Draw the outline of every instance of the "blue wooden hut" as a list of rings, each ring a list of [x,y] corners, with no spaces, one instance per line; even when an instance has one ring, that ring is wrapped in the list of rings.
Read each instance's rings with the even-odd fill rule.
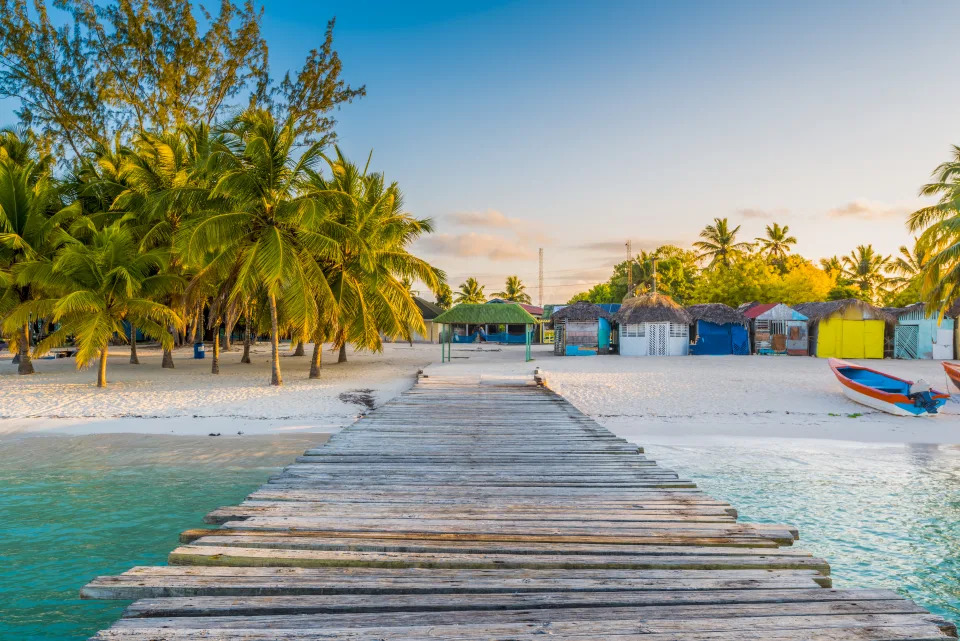
[[[884,310],[895,317],[893,353],[894,358],[903,359],[929,359],[946,360],[954,358],[954,318],[945,317],[940,321],[938,312],[931,310],[928,316],[927,307],[921,302],[902,308],[888,308]]]
[[[693,320],[691,334],[692,342],[689,353],[695,355],[750,355],[750,343],[747,328],[747,321],[743,314],[733,308],[721,303],[711,303],[690,306],[686,308]]]

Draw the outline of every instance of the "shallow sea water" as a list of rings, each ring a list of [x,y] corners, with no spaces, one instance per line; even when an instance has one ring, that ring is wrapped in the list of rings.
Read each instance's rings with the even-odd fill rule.
[[[163,564],[180,531],[201,525],[202,516],[215,507],[236,503],[310,443],[309,439],[267,444],[245,439],[207,441],[182,437],[140,437],[115,435],[79,438],[34,438],[0,443],[0,640],[83,640],[119,617],[126,603],[78,600],[78,589],[95,575],[119,573],[134,565]],[[646,442],[648,455],[698,482],[705,490],[738,506],[743,520],[796,524],[801,529],[800,545],[831,562],[836,587],[891,587],[953,621],[960,622],[960,447],[883,445],[825,441],[772,439],[687,439],[658,436]]]
[[[713,496],[731,501],[744,521],[796,524],[801,534],[798,545],[829,561],[835,587],[883,587],[893,589],[952,621],[960,624],[960,446],[917,444],[873,444],[838,441],[793,439],[675,438],[657,436],[645,442],[647,455],[695,482]]]

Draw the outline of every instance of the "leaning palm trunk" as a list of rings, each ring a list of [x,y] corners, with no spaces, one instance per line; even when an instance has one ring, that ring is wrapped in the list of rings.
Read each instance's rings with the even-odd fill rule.
[[[174,363],[172,356],[172,349],[163,348],[162,368],[175,368]]]
[[[29,375],[35,373],[30,354],[29,325],[25,324],[20,330],[17,335],[18,345],[18,375]]]
[[[278,386],[282,385],[282,378],[280,369],[279,342],[279,327],[276,301],[276,297],[273,293],[269,293],[269,303],[271,319],[271,340],[272,362],[272,373],[271,384]]]
[[[97,383],[97,387],[105,387],[107,383],[106,374],[108,352],[108,348],[105,346],[101,349],[99,362]]]
[[[130,356],[130,364],[139,364],[137,349],[137,344],[136,337],[137,329],[131,321],[129,333],[129,338],[131,347]]]
[[[312,355],[309,377],[311,379],[315,379],[320,377],[320,372],[322,364],[322,351],[323,343],[319,336],[314,338],[314,347]]]
[[[220,372],[219,362],[220,358],[220,347],[219,332],[220,326],[219,323],[214,325],[213,355],[212,359],[211,372],[213,374],[219,374]]]
[[[295,349],[294,356],[304,356],[305,354],[304,342],[301,339],[297,344]]]
[[[250,355],[251,337],[249,322],[249,318],[245,318],[245,322],[243,344],[243,354],[241,359],[241,363],[247,364],[251,363]]]

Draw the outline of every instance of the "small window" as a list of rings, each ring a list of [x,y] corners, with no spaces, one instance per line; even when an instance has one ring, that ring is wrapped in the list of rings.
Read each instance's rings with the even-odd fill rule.
[[[689,326],[685,324],[670,323],[670,337],[688,337],[689,331]]]

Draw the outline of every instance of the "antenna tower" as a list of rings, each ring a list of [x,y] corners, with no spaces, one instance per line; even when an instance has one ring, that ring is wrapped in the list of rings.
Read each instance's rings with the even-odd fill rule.
[[[539,248],[539,262],[538,285],[538,299],[539,297],[538,305],[542,308],[544,303],[543,294],[544,287],[543,278],[543,248]]]

